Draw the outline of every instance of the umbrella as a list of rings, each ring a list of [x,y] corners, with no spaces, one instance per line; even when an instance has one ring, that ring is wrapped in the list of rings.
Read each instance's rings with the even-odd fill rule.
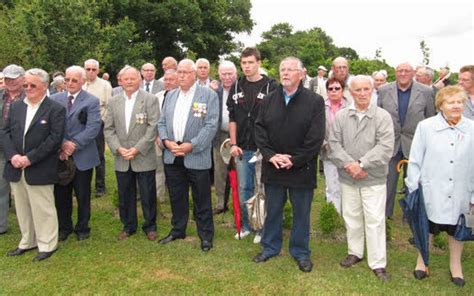
[[[226,139],[221,145],[220,149],[220,153],[223,159],[224,163],[228,164],[228,174],[226,180],[226,186],[224,196],[224,204],[226,207],[229,197],[229,192],[232,188],[232,195],[234,214],[234,218],[238,236],[240,240],[241,224],[241,215],[240,202],[238,190],[238,181],[236,169],[235,162],[230,153],[230,139]]]
[[[422,189],[420,184],[418,189],[410,193],[404,198],[399,201],[401,207],[403,211],[405,218],[408,222],[413,235],[415,245],[420,252],[426,266],[430,265],[429,264],[429,224],[428,219],[425,208]]]
[[[233,168],[228,171],[230,187],[232,188],[232,197],[234,213],[234,218],[237,231],[239,239],[240,239],[241,226],[241,215],[240,202],[238,188],[238,183],[237,174],[236,170]],[[234,162],[233,160],[230,162]]]

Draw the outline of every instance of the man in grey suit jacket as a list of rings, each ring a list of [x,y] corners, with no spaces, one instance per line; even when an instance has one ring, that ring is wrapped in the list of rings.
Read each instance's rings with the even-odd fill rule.
[[[189,213],[189,186],[191,186],[194,205],[194,210],[198,234],[201,240],[201,248],[205,253],[213,247],[212,242],[214,234],[211,199],[211,188],[209,171],[212,162],[211,157],[212,141],[216,133],[219,113],[218,99],[216,93],[207,87],[201,87],[195,83],[196,75],[196,66],[192,60],[184,59],[178,65],[178,80],[179,88],[169,92],[166,98],[158,125],[159,134],[164,148],[165,173],[168,186],[172,210],[172,229],[166,238],[159,240],[162,245],[177,239],[183,239],[186,235],[186,229]]]
[[[142,228],[148,239],[152,241],[156,239],[156,197],[155,178],[156,160],[154,143],[157,135],[156,130],[156,125],[158,114],[158,106],[156,97],[140,89],[141,79],[139,70],[130,66],[126,66],[120,72],[121,84],[124,92],[112,98],[108,107],[104,131],[107,143],[111,151],[115,156],[115,169],[118,186],[119,202],[119,213],[123,228],[118,237],[119,241],[125,239],[136,232],[137,226],[136,200],[137,180],[140,193],[144,221]]]
[[[155,80],[156,70],[155,66],[153,64],[149,63],[145,63],[141,68],[141,74],[143,78],[143,80],[141,84],[141,89],[142,89],[147,92],[155,95],[159,92],[163,90],[164,90],[164,83],[158,80]]]
[[[74,178],[67,184],[55,184],[54,192],[59,224],[59,241],[64,241],[73,231],[76,233],[78,240],[84,240],[88,238],[90,234],[89,224],[91,207],[90,204],[91,192],[92,169],[100,164],[100,160],[96,142],[96,138],[101,128],[101,120],[99,99],[86,91],[81,89],[86,80],[86,73],[83,67],[77,66],[71,66],[66,70],[65,81],[67,92],[57,93],[50,98],[56,101],[62,105],[66,110],[66,123],[64,137],[61,147],[60,160],[65,161],[72,157],[76,168]],[[78,216],[77,223],[73,230],[72,215],[73,204],[72,201],[72,191],[74,190],[77,200],[77,204]]]
[[[435,115],[434,99],[432,89],[413,80],[415,72],[412,66],[408,63],[402,63],[396,67],[396,81],[379,88],[378,101],[378,105],[389,112],[393,121],[395,137],[394,152],[389,164],[389,172],[387,178],[387,192],[386,217],[392,218],[393,214],[396,193],[399,174],[396,169],[398,162],[403,159],[408,159],[412,140],[418,123],[426,118]]]

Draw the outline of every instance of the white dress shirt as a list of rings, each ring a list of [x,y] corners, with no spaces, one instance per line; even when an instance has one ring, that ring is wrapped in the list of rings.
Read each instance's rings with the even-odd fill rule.
[[[27,109],[25,123],[24,135],[26,135],[26,134],[33,119],[41,104],[46,96],[44,96],[41,100],[41,101],[35,104],[30,101],[27,97],[24,100],[25,104],[27,105]]]
[[[229,112],[227,108],[227,99],[230,91],[223,89],[222,109],[222,115],[221,128],[220,126],[221,131],[226,132],[230,131],[229,130]]]
[[[196,88],[196,84],[194,84],[185,94],[180,88],[178,97],[175,108],[173,120],[173,130],[176,142],[181,141],[182,143],[183,139],[186,125],[190,111],[194,95]]]
[[[137,97],[138,91],[135,91],[131,96],[131,98],[128,98],[128,97],[124,91],[125,107],[125,116],[126,132],[128,135],[130,123],[132,119],[132,115],[135,102]]]

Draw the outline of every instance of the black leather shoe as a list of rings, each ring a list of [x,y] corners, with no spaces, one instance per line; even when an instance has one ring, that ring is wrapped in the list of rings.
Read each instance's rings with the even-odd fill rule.
[[[427,277],[428,277],[428,272],[424,270],[414,270],[413,274],[416,279],[421,280]]]
[[[39,252],[37,256],[33,259],[33,262],[38,262],[46,259],[52,256],[56,250],[49,252]]]
[[[201,248],[203,252],[207,252],[211,250],[213,246],[212,242],[204,240],[201,243]]]
[[[454,278],[451,274],[451,280],[453,284],[459,287],[464,287],[465,283],[464,279],[463,278],[455,277]]]
[[[159,240],[159,244],[166,244],[175,240],[179,239],[183,239],[186,237],[184,236],[174,236],[171,234],[169,234],[169,235],[164,238],[163,238]]]
[[[390,277],[388,273],[386,272],[385,268],[376,268],[378,269],[373,269],[373,272],[377,277],[380,281],[384,282],[389,281]]]
[[[77,233],[77,239],[78,241],[82,241],[88,239],[90,237],[90,233]]]
[[[67,239],[70,234],[71,233],[59,232],[58,236],[58,240],[62,242],[63,241],[67,240]]]
[[[18,256],[23,254],[29,251],[36,249],[38,247],[32,247],[34,248],[25,249],[17,248],[8,252],[6,255],[9,256]]]
[[[253,262],[257,263],[261,263],[266,261],[271,258],[271,256],[267,256],[262,253],[260,253],[254,257],[253,258]]]
[[[303,272],[311,272],[313,267],[313,263],[308,259],[304,259],[306,260],[301,260],[297,261],[297,262],[299,269]]]

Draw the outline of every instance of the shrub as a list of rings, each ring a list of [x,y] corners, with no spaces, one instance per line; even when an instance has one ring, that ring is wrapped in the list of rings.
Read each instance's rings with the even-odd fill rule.
[[[332,203],[323,203],[323,205],[320,211],[319,217],[318,220],[318,226],[322,233],[327,235],[328,234],[334,234],[336,230],[340,223],[340,217],[336,209]]]

